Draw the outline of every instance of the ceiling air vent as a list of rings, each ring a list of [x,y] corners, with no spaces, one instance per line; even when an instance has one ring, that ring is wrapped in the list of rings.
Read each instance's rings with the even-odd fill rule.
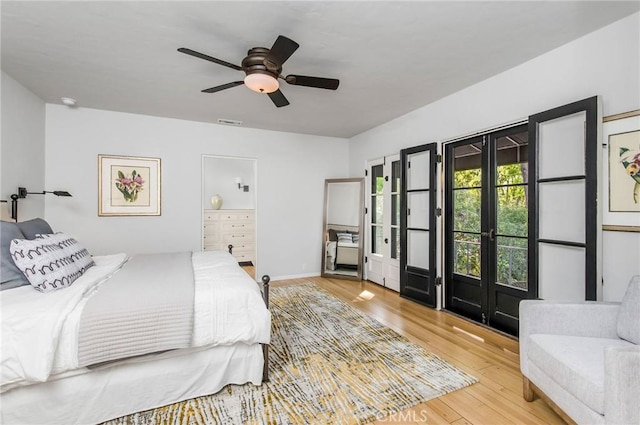
[[[236,126],[240,126],[242,125],[242,121],[237,120],[225,119],[219,118],[217,121],[219,124]]]

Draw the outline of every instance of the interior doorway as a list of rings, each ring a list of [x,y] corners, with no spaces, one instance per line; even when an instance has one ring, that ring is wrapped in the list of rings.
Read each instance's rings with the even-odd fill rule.
[[[202,251],[215,250],[229,251],[242,266],[256,266],[257,261],[256,228],[257,192],[257,159],[203,155],[202,161]]]

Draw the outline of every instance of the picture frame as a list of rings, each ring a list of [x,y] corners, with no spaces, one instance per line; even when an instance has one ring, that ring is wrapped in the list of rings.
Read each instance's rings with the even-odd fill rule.
[[[100,154],[98,158],[98,216],[161,216],[161,158],[104,155]]]
[[[603,189],[603,222],[604,230],[640,231],[640,169],[636,174],[635,169],[640,153],[640,110],[636,110],[603,118],[603,145],[606,149],[607,154],[603,166],[603,177],[605,177],[606,185]]]

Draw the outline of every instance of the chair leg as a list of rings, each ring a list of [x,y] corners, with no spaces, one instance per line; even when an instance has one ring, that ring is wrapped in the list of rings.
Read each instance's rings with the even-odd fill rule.
[[[533,402],[535,398],[535,394],[532,388],[532,386],[528,378],[524,377],[523,378],[523,398],[528,402]]]

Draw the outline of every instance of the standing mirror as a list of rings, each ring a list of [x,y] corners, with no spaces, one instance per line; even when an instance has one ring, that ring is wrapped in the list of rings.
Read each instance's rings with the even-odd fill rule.
[[[364,178],[348,178],[344,179],[325,179],[325,197],[324,206],[322,262],[322,277],[335,277],[358,280],[362,279],[363,239],[362,235],[363,225],[363,200]]]

